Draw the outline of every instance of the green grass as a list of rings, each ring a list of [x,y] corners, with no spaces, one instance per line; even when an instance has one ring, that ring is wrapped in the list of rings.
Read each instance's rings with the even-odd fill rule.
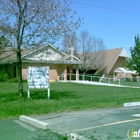
[[[131,81],[133,82],[129,81],[123,81],[119,83],[122,85],[129,86],[140,87],[140,82],[135,82]]]
[[[123,106],[123,103],[127,102],[131,102],[140,101],[140,89],[129,88],[113,87],[101,86],[87,85],[71,83],[51,83],[51,99],[47,100],[47,90],[31,90],[31,99],[27,99],[27,83],[24,83],[24,91],[25,97],[19,97],[17,93],[18,88],[18,84],[16,83],[0,83],[0,119],[12,118],[13,117],[18,117],[23,114],[26,115],[44,114],[51,113],[64,112],[76,110],[94,109],[99,108],[105,108],[118,107]]]
[[[120,81],[120,85],[125,86],[136,87],[140,87],[140,82],[128,81]],[[119,81],[109,81],[111,82],[107,81],[103,81],[100,83],[107,83],[119,85]]]

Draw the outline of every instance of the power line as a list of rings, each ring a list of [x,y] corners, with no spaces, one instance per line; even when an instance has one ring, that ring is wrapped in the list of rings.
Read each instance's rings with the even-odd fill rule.
[[[136,13],[139,14],[140,12],[136,11],[125,10],[112,8],[100,6],[90,4],[78,2],[72,2],[74,3],[86,6],[94,7],[107,10],[111,10],[115,11],[126,12]]]

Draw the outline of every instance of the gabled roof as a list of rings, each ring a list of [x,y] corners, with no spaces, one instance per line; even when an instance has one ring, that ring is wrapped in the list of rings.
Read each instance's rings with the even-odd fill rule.
[[[63,52],[57,48],[50,44],[46,45],[45,45],[41,47],[35,49],[35,48],[32,49],[22,50],[22,62],[35,62],[40,63],[38,62],[43,63],[53,63],[57,64],[55,63],[62,64],[80,64],[84,63],[79,59],[75,59],[77,60],[71,61],[64,58],[67,56],[64,52]],[[17,62],[16,55],[16,50],[12,49],[11,48],[9,52],[9,50],[4,53],[3,52],[3,56],[1,55],[0,54],[0,58],[2,57],[4,59],[0,59],[0,60],[0,64],[4,64],[8,63]],[[75,55],[74,57],[76,58]],[[5,55],[5,59],[4,57]]]
[[[104,65],[106,68],[106,72],[109,73],[114,65],[118,59],[119,57],[123,57],[128,58],[127,54],[124,48],[122,46],[121,48],[117,48],[108,50],[105,51],[105,56],[106,56],[105,60]]]
[[[14,48],[6,48],[4,49],[3,49],[1,54],[0,55],[0,64],[10,63],[11,62],[15,61],[16,55],[16,49]]]
[[[22,58],[27,58],[25,57],[31,56],[37,53],[39,53],[45,51],[49,49],[53,49],[54,51],[59,53],[60,55],[65,56],[66,56],[66,54],[57,48],[50,44],[46,44],[48,45],[45,45],[36,49],[30,51],[22,56]]]
[[[112,69],[117,61],[119,57],[126,59],[128,58],[127,54],[124,48],[122,47],[120,48],[116,48],[107,50],[103,50],[101,51],[88,53],[86,57],[87,61],[86,59],[86,66],[90,68],[91,69],[97,70],[97,74],[99,72],[106,72],[104,73],[109,74]],[[81,57],[82,59],[82,54]]]
[[[6,49],[1,50],[0,55],[0,62],[8,61],[9,59],[13,59],[13,56],[14,58],[16,54],[14,50],[10,48],[6,48]]]

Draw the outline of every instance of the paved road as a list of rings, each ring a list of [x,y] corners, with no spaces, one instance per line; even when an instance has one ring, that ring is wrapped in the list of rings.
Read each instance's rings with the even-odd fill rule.
[[[140,129],[140,115],[138,115],[132,116],[135,114],[140,114],[140,107],[138,106],[136,107],[127,107],[108,109],[101,109],[95,110],[79,111],[66,113],[54,114],[50,115],[34,116],[34,118],[47,122],[48,122],[52,131],[58,133],[62,135],[66,135],[70,133],[74,133],[79,134],[87,138],[95,140],[128,140],[127,134],[128,130],[134,128],[135,132],[136,131]]]
[[[18,118],[0,121],[0,140],[62,140],[67,138],[63,137],[71,133],[75,133],[90,139],[93,140],[128,140],[127,133],[130,128],[130,135],[132,127],[137,132],[140,128],[140,106],[136,106],[138,107],[124,107],[120,108],[104,109],[93,110],[81,111],[69,112],[54,114],[35,116],[30,116],[32,117],[45,122],[49,123],[50,130],[44,131],[42,130],[26,124],[19,121]],[[131,138],[132,140],[136,138]]]
[[[0,121],[0,140],[65,140],[65,138],[64,137],[57,134],[53,133],[49,130],[43,131],[45,130],[38,129],[29,125],[26,124],[19,121],[18,118],[16,118],[14,119],[4,120]]]

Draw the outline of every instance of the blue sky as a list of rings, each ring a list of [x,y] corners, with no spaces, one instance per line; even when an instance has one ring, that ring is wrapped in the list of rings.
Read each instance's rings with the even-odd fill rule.
[[[130,57],[130,53],[129,49],[134,46],[134,36],[138,34],[140,34],[140,7],[139,9],[140,4],[140,0],[71,0],[73,1],[72,8],[72,9],[76,11],[77,13],[76,17],[84,17],[84,25],[79,29],[82,30],[86,30],[90,32],[91,34],[95,36],[103,39],[105,43],[107,49],[111,49],[115,48],[124,47]]]

